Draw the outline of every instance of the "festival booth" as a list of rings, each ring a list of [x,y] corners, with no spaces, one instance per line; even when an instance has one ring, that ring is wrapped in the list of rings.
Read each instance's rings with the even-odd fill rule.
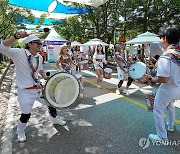
[[[69,41],[63,38],[62,38],[53,28],[47,37],[46,37],[44,41],[44,45],[46,46],[47,57],[48,62],[52,63],[56,61],[56,60],[59,55],[61,45],[62,45],[67,42]]]

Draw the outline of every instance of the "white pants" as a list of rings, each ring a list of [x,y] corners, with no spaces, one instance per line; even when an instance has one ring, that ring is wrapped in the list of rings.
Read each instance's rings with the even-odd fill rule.
[[[33,105],[35,101],[36,100],[43,104],[44,105],[48,106],[48,104],[45,99],[41,98],[40,97],[40,92],[39,94],[38,90],[35,89],[31,90],[22,89],[18,89],[18,100],[20,107],[21,113],[27,114],[31,113]]]
[[[128,74],[125,74],[123,70],[119,67],[117,67],[117,72],[119,81],[122,80],[124,80],[128,78]]]
[[[40,97],[40,92],[39,94],[38,90],[32,89],[34,90],[18,89],[18,100],[21,112],[21,113],[26,114],[30,114],[32,110],[33,105],[35,101],[36,100],[43,104],[44,105],[48,106],[48,104],[45,99],[41,98]],[[19,119],[17,127],[17,132],[22,131],[24,131],[26,129],[27,123],[22,123]]]
[[[166,121],[168,125],[174,126],[175,116],[175,112],[174,101],[180,97],[180,88],[177,88],[172,90],[166,91],[162,91],[158,90],[155,97],[153,113],[154,117],[155,123],[157,134],[159,137],[163,138],[167,138],[167,132],[165,128],[164,117],[164,112],[166,108],[167,110]]]

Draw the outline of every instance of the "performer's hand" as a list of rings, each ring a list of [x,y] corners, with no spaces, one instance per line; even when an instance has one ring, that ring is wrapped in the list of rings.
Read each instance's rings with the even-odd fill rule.
[[[150,74],[146,74],[145,77],[148,84],[148,85],[152,86],[152,76]]]
[[[153,77],[149,74],[147,74],[145,75],[146,79],[147,80],[151,80],[152,78]]]
[[[15,35],[18,39],[27,37],[28,36],[29,36],[26,31],[19,31],[15,33]]]
[[[50,77],[51,76],[45,76],[47,77],[43,79],[45,80],[48,80]]]

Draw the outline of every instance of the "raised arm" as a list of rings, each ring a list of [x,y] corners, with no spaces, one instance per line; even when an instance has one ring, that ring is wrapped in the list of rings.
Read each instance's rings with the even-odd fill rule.
[[[10,38],[3,41],[3,45],[6,46],[10,46],[18,39],[27,37],[28,35],[26,31],[20,31],[16,33],[15,32],[14,36],[11,36]]]

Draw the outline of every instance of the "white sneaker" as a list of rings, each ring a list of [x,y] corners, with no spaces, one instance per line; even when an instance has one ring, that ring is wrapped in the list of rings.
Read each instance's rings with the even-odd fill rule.
[[[58,118],[58,117],[57,115],[54,119],[51,115],[50,118],[50,120],[54,126],[54,124],[61,125],[62,126],[66,124],[67,123],[63,120]]]
[[[125,89],[121,92],[126,95],[130,95],[129,91]]]
[[[150,134],[149,136],[149,140],[150,139],[153,141],[160,141],[169,140],[166,138],[164,139],[160,137],[159,136],[154,134]]]
[[[99,88],[101,88],[103,86],[100,84],[96,86]]]
[[[83,98],[84,96],[84,94],[82,93],[80,93],[80,98]]]
[[[120,93],[119,89],[116,89],[116,94],[119,95]]]
[[[25,142],[26,140],[26,136],[24,131],[18,131],[17,133],[18,141],[21,142]]]
[[[170,132],[174,132],[174,126],[168,125],[168,131]]]

